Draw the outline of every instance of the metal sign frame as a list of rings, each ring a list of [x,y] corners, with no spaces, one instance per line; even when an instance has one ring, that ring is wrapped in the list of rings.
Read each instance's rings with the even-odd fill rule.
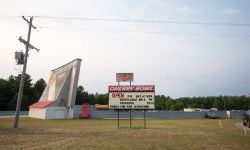
[[[129,111],[130,115],[129,114],[130,118],[129,116],[130,120],[130,128],[132,128],[132,111],[130,110],[143,110],[144,116],[143,114],[144,118],[144,127],[146,130],[146,109],[125,109],[123,110]],[[120,111],[124,109],[115,109],[113,110],[117,111],[117,126],[119,129],[120,125]],[[127,89],[127,91],[126,90],[126,88],[123,89],[125,90],[121,92],[123,92],[129,92],[129,89],[132,89],[135,87],[138,87],[139,85],[138,86],[132,86],[130,81],[130,86],[123,86],[125,87],[130,87],[128,88]],[[153,86],[153,89],[151,89],[151,92],[154,92],[154,95],[152,96],[155,96],[155,86],[153,85],[141,85],[139,86]],[[118,87],[117,85],[118,89],[120,87],[120,82],[118,82]],[[147,90],[143,91],[143,90],[140,92],[148,92]],[[110,86],[109,88],[109,92],[111,92],[112,90],[110,91]],[[118,92],[120,90],[116,91]],[[115,92],[114,90],[113,92]]]

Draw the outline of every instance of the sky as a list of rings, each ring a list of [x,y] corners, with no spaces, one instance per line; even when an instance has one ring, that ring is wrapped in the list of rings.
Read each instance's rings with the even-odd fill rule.
[[[22,66],[15,65],[14,52],[26,49],[18,40],[19,35],[27,39],[28,24],[19,16],[34,16],[33,24],[38,29],[31,31],[31,44],[40,49],[39,54],[34,50],[29,51],[27,70],[34,82],[41,78],[48,81],[51,70],[78,58],[82,59],[80,75],[78,84],[83,86],[88,93],[108,93],[108,85],[116,85],[116,73],[125,72],[134,73],[134,80],[133,85],[156,85],[156,94],[169,96],[175,98],[182,97],[205,96],[234,95],[247,95],[250,91],[250,65],[249,61],[250,55],[250,0],[212,0],[206,1],[196,0],[122,0],[9,0],[0,0],[0,7],[0,70],[0,78],[6,79],[11,75],[16,75],[21,72]]]

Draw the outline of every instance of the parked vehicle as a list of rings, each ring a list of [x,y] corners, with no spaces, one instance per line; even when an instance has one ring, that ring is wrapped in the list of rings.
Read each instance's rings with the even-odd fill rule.
[[[212,119],[218,119],[219,117],[216,113],[212,112],[206,112],[205,114],[205,118]]]
[[[242,117],[243,125],[248,126],[246,127],[250,128],[250,110],[249,110],[245,112]]]

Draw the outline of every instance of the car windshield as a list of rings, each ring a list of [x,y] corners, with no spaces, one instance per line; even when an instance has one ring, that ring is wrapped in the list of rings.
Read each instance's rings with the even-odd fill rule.
[[[217,115],[216,114],[212,112],[210,113],[208,114],[212,116],[213,116]]]

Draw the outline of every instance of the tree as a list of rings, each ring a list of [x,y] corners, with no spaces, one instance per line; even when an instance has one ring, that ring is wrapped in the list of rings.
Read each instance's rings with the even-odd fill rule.
[[[163,95],[159,95],[161,96],[155,96],[155,108],[158,110],[165,110],[166,108],[166,104],[167,98]]]
[[[172,104],[173,106],[174,102],[168,95],[167,100],[165,103],[165,109],[167,110],[171,110],[171,106]]]
[[[12,75],[6,80],[2,79],[0,79],[0,110],[15,110],[16,102],[19,89],[19,85],[21,77],[21,75],[16,76]],[[21,110],[28,110],[28,106],[32,104],[33,103],[34,93],[32,85],[32,80],[30,76],[31,75],[26,74],[24,84],[24,88],[23,93]]]
[[[84,91],[84,87],[82,86],[78,86],[77,91],[76,99],[75,104],[78,105],[82,105],[84,103],[89,103],[89,97],[88,92]]]
[[[213,108],[218,108],[219,106],[219,104],[218,99],[215,99],[213,103]]]
[[[103,105],[108,104],[108,94],[100,94],[96,93],[95,96],[95,98],[96,104],[100,104]]]
[[[184,104],[180,101],[177,102],[173,105],[171,107],[172,110],[183,110],[184,106]]]
[[[0,110],[7,110],[8,104],[11,100],[15,94],[15,89],[7,80],[1,79],[0,80]]]
[[[18,96],[18,94],[17,92],[11,100],[10,100],[6,109],[7,110],[15,110],[16,108],[16,104]]]
[[[34,94],[31,101],[34,103],[35,102],[39,100],[47,84],[46,84],[45,80],[41,78],[42,79],[40,79],[37,81],[36,82],[33,86],[33,90]]]
[[[28,107],[34,103],[34,102],[38,100],[34,99],[36,98],[35,95],[35,93],[33,89],[33,85],[32,80],[30,75],[26,74],[25,77],[24,84],[23,95],[22,99],[21,110],[26,110],[30,109]],[[19,84],[21,79],[21,75],[19,74],[20,75],[16,76],[16,80],[18,84],[18,90],[19,88]]]

